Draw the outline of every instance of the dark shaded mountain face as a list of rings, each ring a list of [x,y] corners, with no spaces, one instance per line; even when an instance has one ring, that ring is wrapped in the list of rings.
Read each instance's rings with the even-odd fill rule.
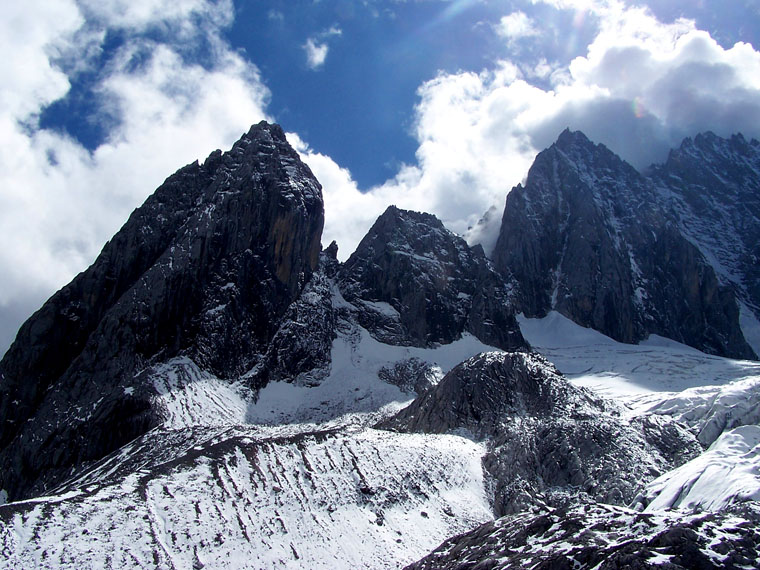
[[[154,389],[139,374],[152,361],[183,354],[222,377],[236,376],[256,365],[292,302],[298,297],[317,265],[324,217],[321,186],[288,143],[280,126],[262,123],[251,128],[226,154],[215,150],[202,165],[193,163],[169,177],[106,245],[94,264],[57,293],[23,325],[0,365],[0,485],[13,499],[35,495],[65,475],[76,465],[99,458],[148,430],[158,422],[149,402]]]
[[[698,568],[706,570],[754,568],[760,554],[760,534],[757,530],[760,519],[760,510],[752,505],[732,509],[728,512],[684,516],[680,513],[641,513],[622,508],[599,504],[577,506],[570,509],[559,509],[540,514],[523,514],[504,517],[447,541],[425,558],[408,566],[404,570],[461,570],[475,568],[484,570],[551,569],[596,569],[601,570],[666,568],[670,570],[689,570]]]
[[[560,506],[569,501],[596,501],[624,505],[632,501],[642,483],[698,455],[702,451],[694,436],[674,422],[648,418],[631,422],[622,418],[619,409],[611,403],[569,383],[540,355],[524,352],[484,353],[469,359],[454,368],[437,385],[418,397],[406,408],[376,427],[395,431],[426,433],[461,433],[486,440],[488,449],[482,464],[494,482],[494,511],[497,516],[518,512],[534,507]]]
[[[650,177],[655,183],[661,199],[676,212],[682,233],[700,248],[715,266],[721,280],[732,285],[740,298],[760,318],[760,143],[756,140],[747,141],[740,133],[726,140],[709,132],[685,139],[680,148],[671,151],[665,165],[653,167]]]
[[[523,186],[519,185],[508,194],[500,233],[493,255],[496,267],[503,273],[513,275],[519,291],[517,305],[529,317],[539,317],[554,309],[582,325],[591,327],[619,341],[637,342],[652,333],[668,337],[713,354],[742,358],[755,358],[739,327],[739,309],[733,285],[721,279],[698,246],[684,233],[678,213],[653,180],[642,175],[602,145],[594,145],[581,133],[564,131],[555,144],[538,155]],[[741,219],[754,228],[760,227],[749,214]],[[751,242],[754,230],[742,232]],[[664,187],[666,177],[660,172],[660,187]],[[689,185],[692,194],[699,195],[700,189]],[[749,268],[746,279],[753,281]]]
[[[451,232],[433,215],[402,210],[391,205],[378,219],[340,270],[338,281],[342,293],[347,301],[362,308],[358,316],[360,323],[377,339],[387,343],[422,347],[449,343],[461,337],[463,332],[470,332],[486,344],[504,349],[527,347],[515,319],[510,289],[488,261],[479,245],[471,249],[464,240]]]

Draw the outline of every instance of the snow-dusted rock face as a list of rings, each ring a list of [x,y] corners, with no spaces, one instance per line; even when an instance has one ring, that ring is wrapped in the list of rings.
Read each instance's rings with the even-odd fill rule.
[[[346,300],[362,309],[358,314],[359,322],[378,339],[393,344],[424,346],[449,343],[461,337],[463,332],[470,332],[486,344],[505,349],[526,347],[516,322],[509,289],[499,274],[495,272],[480,247],[471,249],[464,240],[450,232],[434,215],[403,210],[390,206],[378,219],[340,270],[339,285]]]
[[[192,357],[199,365],[225,378],[250,369],[265,352],[284,315],[317,266],[324,212],[320,185],[287,142],[281,127],[262,123],[251,128],[226,154],[215,150],[202,165],[192,164],[172,175],[130,218],[104,249],[93,265],[50,299],[23,327],[0,364],[0,486],[13,498],[27,497],[39,492],[80,463],[99,458],[146,431],[158,421],[151,406],[153,382],[138,374],[152,358],[167,359],[180,353]]]
[[[466,433],[477,439],[488,439],[488,452],[484,458],[484,466],[494,480],[494,509],[497,515],[519,512],[533,506],[558,505],[579,500],[593,500],[626,505],[635,497],[641,483],[699,454],[701,449],[693,435],[668,419],[624,420],[615,405],[569,383],[542,356],[521,352],[508,353],[485,353],[469,359],[453,369],[438,384],[391,418],[380,423],[378,427],[407,432],[438,433]]]
[[[760,559],[760,509],[752,505],[726,512],[685,516],[677,513],[642,513],[607,505],[582,505],[567,509],[556,509],[545,513],[508,516],[486,524],[473,531],[446,541],[431,554],[414,564],[407,566],[405,570],[455,570],[473,568],[493,570],[552,569],[600,570],[666,568],[671,570],[756,568]]]
[[[760,317],[760,142],[753,139],[748,141],[740,134],[725,139],[708,132],[684,140],[679,148],[671,151],[665,164],[653,168],[651,174],[663,201],[676,212],[683,234],[699,247],[716,270],[722,282],[733,284],[743,301]]]
[[[500,233],[493,255],[497,269],[513,275],[519,289],[519,307],[528,317],[543,316],[554,309],[584,326],[590,326],[617,340],[636,343],[652,333],[671,338],[710,353],[748,359],[756,356],[745,340],[739,322],[739,307],[732,287],[720,282],[714,267],[696,245],[681,233],[678,217],[655,188],[655,184],[602,145],[594,145],[580,132],[564,131],[556,143],[538,155],[523,186],[519,185],[508,194]]]

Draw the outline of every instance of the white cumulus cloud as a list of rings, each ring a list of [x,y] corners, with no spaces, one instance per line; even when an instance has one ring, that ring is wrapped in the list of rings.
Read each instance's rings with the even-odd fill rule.
[[[231,22],[230,2],[141,0],[87,2],[30,0],[8,6],[0,23],[0,50],[9,56],[0,58],[0,180],[0,274],[0,352],[4,351],[21,323],[44,299],[92,262],[105,241],[122,225],[130,213],[170,174],[183,165],[206,156],[215,148],[228,148],[252,123],[268,117],[265,109],[269,95],[255,67],[219,40],[220,27]],[[61,132],[40,127],[39,116],[48,105],[65,97],[82,69],[95,70],[99,75],[92,89],[96,100],[95,117],[109,122],[108,137],[91,151]],[[127,39],[100,70],[95,65],[107,29],[121,28]],[[203,66],[187,61],[181,53],[195,37],[214,46],[209,62]]]
[[[502,17],[496,29],[497,33],[506,39],[511,43],[521,38],[536,36],[539,32],[532,19],[528,17],[523,11],[517,11]]]
[[[308,67],[313,70],[318,70],[324,65],[329,51],[329,47],[328,42],[331,37],[342,36],[342,30],[336,26],[334,26],[322,32],[316,36],[308,38],[303,46],[306,56]]]
[[[315,70],[324,65],[329,49],[327,43],[319,43],[313,38],[309,38],[304,45],[307,60],[307,64],[311,69]]]
[[[585,55],[560,68],[539,59],[532,68],[525,62],[503,61],[493,69],[476,72],[443,73],[419,87],[415,134],[418,144],[416,165],[404,165],[392,180],[361,193],[349,173],[322,154],[305,152],[305,157],[325,185],[326,221],[324,242],[337,239],[345,259],[377,216],[390,204],[435,213],[452,230],[464,235],[491,206],[501,213],[507,192],[524,178],[537,152],[550,145],[565,127],[584,131],[592,140],[603,143],[639,168],[665,159],[668,149],[678,145],[683,138],[708,129],[724,136],[740,131],[749,136],[760,137],[760,53],[744,42],[726,49],[688,20],[660,23],[647,8],[629,7],[613,0],[603,2],[551,0],[559,9],[590,10],[598,21],[598,30]],[[478,226],[470,237],[488,249],[493,245],[501,215],[490,215],[491,226]],[[516,34],[530,31],[529,20],[513,14],[506,16],[507,28]]]

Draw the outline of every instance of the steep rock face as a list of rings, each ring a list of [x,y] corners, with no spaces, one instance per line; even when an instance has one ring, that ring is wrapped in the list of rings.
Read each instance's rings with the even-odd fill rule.
[[[440,382],[391,418],[380,423],[378,427],[407,432],[440,433],[468,433],[475,438],[488,440],[488,451],[483,460],[484,466],[494,480],[494,511],[498,515],[513,513],[537,506],[559,506],[569,502],[591,499],[616,504],[627,504],[635,497],[641,482],[651,480],[664,470],[696,456],[702,450],[694,436],[670,420],[626,422],[614,405],[570,384],[543,358],[535,354],[515,352],[511,353],[486,353],[473,357],[453,369]]]
[[[324,213],[320,185],[287,142],[279,125],[257,124],[226,153],[214,151],[202,165],[192,164],[175,173],[138,209],[104,249],[92,266],[59,292],[25,323],[0,365],[0,472],[0,485],[15,499],[39,492],[71,471],[73,466],[100,457],[144,432],[157,422],[150,403],[155,389],[138,374],[149,362],[184,354],[220,376],[232,376],[251,368],[264,353],[283,316],[317,266]]]
[[[500,234],[493,254],[495,265],[504,274],[512,273],[519,289],[518,306],[527,316],[540,317],[555,309],[583,326],[592,327],[617,340],[634,343],[653,333],[668,337],[710,353],[743,358],[755,357],[739,328],[739,309],[732,289],[720,283],[713,268],[698,249],[680,233],[677,215],[663,204],[652,182],[603,146],[591,143],[582,133],[564,131],[556,143],[536,157],[524,187],[519,185],[508,194]]]
[[[246,377],[249,383],[255,387],[263,386],[272,381],[282,381],[293,382],[300,385],[316,385],[329,373],[332,342],[336,335],[336,316],[332,304],[332,281],[328,276],[336,271],[337,260],[331,258],[327,250],[321,254],[319,268],[313,275],[301,294],[290,306],[283,317],[281,324],[270,342],[266,353],[256,366]]]
[[[433,215],[402,210],[391,205],[378,219],[354,252],[342,267],[338,276],[340,290],[347,301],[364,309],[359,315],[360,323],[379,340],[393,344],[421,346],[451,343],[468,330],[486,344],[506,349],[526,346],[515,319],[510,290],[485,257],[481,248],[469,248],[465,241],[444,228],[443,224]]]
[[[682,232],[704,252],[717,271],[719,279],[734,286],[742,300],[760,317],[760,142],[754,139],[747,141],[741,134],[725,139],[709,132],[684,140],[680,147],[671,152],[665,164],[653,168],[650,174],[663,201],[677,213]]]

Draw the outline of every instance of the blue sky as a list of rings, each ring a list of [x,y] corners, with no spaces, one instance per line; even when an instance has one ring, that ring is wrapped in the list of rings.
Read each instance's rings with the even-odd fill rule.
[[[489,247],[498,225],[473,226],[488,208],[495,208],[497,222],[506,193],[523,179],[535,154],[553,142],[565,127],[583,130],[591,139],[605,144],[638,167],[664,160],[668,149],[685,137],[708,128],[724,136],[740,130],[747,136],[760,137],[760,4],[757,0],[718,2],[683,0],[636,3],[614,0],[29,0],[6,7],[0,29],[0,238],[0,352],[5,350],[20,323],[50,295],[91,263],[103,244],[168,174],[217,148],[227,149],[251,124],[263,119],[279,122],[323,184],[327,211],[324,245],[336,238],[345,259],[378,214],[391,204],[435,213],[453,230]]]

